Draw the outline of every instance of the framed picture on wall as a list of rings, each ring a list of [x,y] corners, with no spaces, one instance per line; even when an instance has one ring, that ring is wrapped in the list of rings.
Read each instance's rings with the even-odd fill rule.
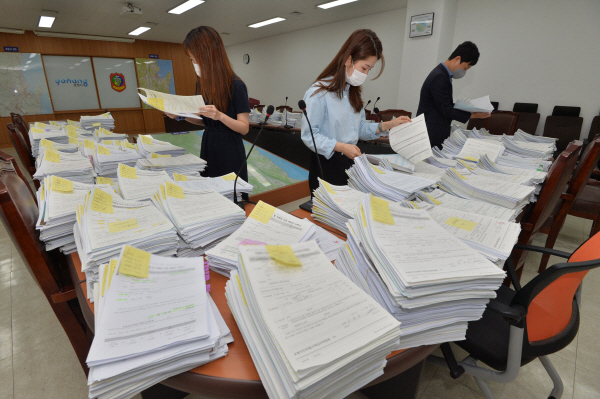
[[[141,108],[140,101],[138,94],[138,89],[135,64],[134,59],[93,57],[94,70],[102,109],[103,108]]]
[[[433,12],[429,13],[417,15],[411,17],[410,33],[409,38],[418,37],[432,35],[434,17],[434,13]]]

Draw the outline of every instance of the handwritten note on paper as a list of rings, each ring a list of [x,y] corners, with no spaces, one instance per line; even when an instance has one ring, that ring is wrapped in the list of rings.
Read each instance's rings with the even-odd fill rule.
[[[151,138],[147,136],[141,135],[140,138],[142,142],[143,143],[149,145],[153,145],[152,140]]]
[[[127,166],[128,165],[123,164],[119,164],[119,168],[120,176],[124,178],[133,179],[138,179],[137,173],[135,168]]]
[[[133,219],[124,220],[122,221],[112,222],[108,223],[109,233],[115,233],[139,227],[137,220],[137,219],[133,218]]]
[[[158,158],[169,158],[172,156],[169,154],[162,155],[160,154],[152,153],[151,156],[151,158],[155,159]]]
[[[148,278],[151,254],[125,244],[120,260],[119,273],[140,278]]]
[[[107,148],[101,145],[98,145],[97,148],[98,154],[105,155],[111,155],[110,150]]]
[[[254,219],[265,224],[267,224],[275,212],[276,208],[261,201],[257,205],[253,210],[249,216],[249,217]]]
[[[89,140],[85,139],[84,140],[84,147],[90,149],[94,149],[95,147],[95,143]]]
[[[98,176],[97,179],[97,184],[108,184],[113,185],[114,183],[111,178]]]
[[[179,181],[188,181],[188,180],[187,176],[181,174],[175,173],[174,174],[174,178],[176,182]]]
[[[389,202],[383,199],[377,197],[371,196],[370,200],[371,204],[371,211],[374,220],[391,225],[395,225],[395,222],[391,213],[389,205]]]
[[[102,191],[103,190],[95,189],[93,195],[91,205],[91,210],[103,213],[110,213],[110,214],[114,213],[113,204],[113,197],[109,194]]]
[[[168,181],[166,181],[166,195],[173,198],[185,199],[186,198],[183,192],[183,188],[179,186]]]
[[[164,111],[165,110],[164,101],[162,98],[147,98],[148,105],[149,105],[162,111]]]
[[[64,192],[72,192],[73,190],[73,182],[62,178],[57,176],[53,176],[52,178],[52,182],[51,189],[55,191]]]
[[[238,246],[243,245],[265,245],[266,243],[264,242],[256,241],[249,239],[243,239],[238,245]]]
[[[477,225],[477,223],[472,221],[467,220],[455,217],[451,217],[445,221],[445,224],[465,230],[471,232]]]
[[[268,252],[270,257],[277,262],[289,266],[302,266],[301,262],[295,254],[290,245],[266,245],[267,252]]]
[[[40,146],[49,148],[53,148],[54,144],[52,141],[46,139],[42,139],[40,142]]]
[[[56,163],[60,163],[60,157],[59,153],[53,150],[48,149],[46,151],[44,159],[45,159],[50,162]]]

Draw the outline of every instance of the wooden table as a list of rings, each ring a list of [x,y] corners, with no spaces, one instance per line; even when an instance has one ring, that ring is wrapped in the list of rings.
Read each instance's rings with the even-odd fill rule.
[[[268,398],[242,335],[227,304],[225,296],[225,285],[229,279],[210,270],[211,296],[232,333],[234,341],[229,347],[228,355],[215,361],[170,378],[161,383],[167,386],[182,391],[220,399],[264,399]],[[370,387],[393,378],[410,369],[413,371],[401,382],[395,385],[402,385],[392,390],[396,393],[393,397],[400,397],[399,390],[405,389],[413,395],[417,388],[421,367],[412,367],[419,364],[439,346],[437,345],[424,346],[392,352],[387,358],[388,362],[383,375],[366,386]],[[87,289],[85,281],[85,275],[81,270],[81,263],[77,252],[70,255],[69,267],[73,281],[77,283],[76,288],[79,301],[82,305],[84,316],[91,330],[94,331],[94,305],[87,300]],[[313,221],[311,214],[303,210],[299,209],[290,214],[300,218],[306,218],[327,229],[340,238],[347,239],[344,234],[328,226]],[[254,205],[246,205],[246,214],[250,213]],[[373,398],[381,396],[378,392]],[[371,389],[377,389],[381,384]]]

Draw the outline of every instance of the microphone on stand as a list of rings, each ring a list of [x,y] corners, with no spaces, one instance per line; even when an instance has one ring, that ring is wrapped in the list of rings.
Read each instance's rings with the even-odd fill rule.
[[[379,108],[375,107],[374,106],[373,112],[380,118],[380,122],[383,122],[382,116],[381,116],[379,112],[380,112]]]
[[[288,116],[287,103],[288,97],[286,96],[285,106],[284,110],[285,114],[285,123],[284,128],[286,129],[290,129],[294,126],[289,125],[288,122]]]
[[[371,102],[371,100],[368,100],[368,101],[364,108],[366,112],[367,108]]]
[[[374,107],[375,107],[377,103],[380,99],[380,97],[377,97],[376,102],[375,100]]]
[[[306,108],[306,104],[304,100],[301,100],[297,103],[308,123],[311,135],[315,153],[317,158],[317,162],[319,167],[319,178],[324,179],[322,168],[314,137],[314,135],[310,121],[307,115]],[[310,200],[298,206],[305,211],[312,212],[312,198]],[[310,196],[312,197],[312,192]]]
[[[238,205],[236,187],[238,178],[241,173],[244,166],[247,165],[249,157],[264,128],[264,126],[267,122],[269,118],[274,112],[274,106],[270,104],[267,108],[265,121],[256,137],[245,159],[245,160],[237,174],[234,182],[233,199],[234,203],[244,209],[246,200],[242,200]]]

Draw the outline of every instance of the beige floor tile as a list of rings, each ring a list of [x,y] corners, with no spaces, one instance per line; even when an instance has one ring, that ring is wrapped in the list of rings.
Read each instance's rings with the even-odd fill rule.
[[[15,397],[21,399],[60,398],[67,398],[82,399],[88,397],[87,379],[65,334],[63,334],[49,341],[31,348],[14,356],[13,361],[14,387]]]
[[[11,267],[12,251],[13,247],[9,237],[4,238],[6,239],[0,239],[0,274],[4,273],[9,272]]]
[[[429,384],[434,376],[438,367],[434,366],[433,364],[426,361],[420,378],[419,385],[416,397],[420,398],[423,393],[427,388]],[[439,355],[441,357],[441,350]]]
[[[577,356],[578,336],[576,336],[572,342],[569,345],[558,352],[556,352],[556,356],[558,356],[564,359],[574,363],[576,362]]]
[[[13,377],[12,362],[12,358],[8,358],[0,361],[0,398],[10,399],[14,398],[13,391]]]
[[[64,331],[52,309],[45,297],[38,297],[21,303],[15,303],[12,308],[13,353],[15,355],[26,350],[55,338],[60,335],[65,335]]]
[[[310,200],[310,196],[306,197],[280,206],[278,208],[286,212],[290,213],[294,211],[299,209],[299,205],[309,200]]]
[[[43,293],[27,269],[20,269],[11,272],[11,292],[13,305],[28,301],[28,300],[39,297],[44,297]]]
[[[422,399],[442,399],[440,398],[449,399],[480,399],[484,397],[480,393],[473,390],[451,378],[446,370],[437,369],[430,381],[427,387],[419,398]]]
[[[573,399],[585,399],[600,398],[600,373],[595,372],[578,365],[575,374],[575,382]]]
[[[12,258],[10,255],[8,258],[0,260],[0,275],[4,274],[8,274],[10,275],[12,264]]]
[[[0,310],[0,360],[4,359],[11,358],[13,354],[12,335],[12,330],[11,307]]]
[[[12,254],[12,261],[11,270],[14,271],[24,269],[26,269],[26,266],[18,251],[15,249],[13,249]]]
[[[600,321],[600,290],[598,290],[600,283],[596,281],[588,279],[586,275],[583,282],[582,293],[581,308],[580,310],[582,314],[592,317]]]
[[[11,296],[11,273],[4,273],[0,275],[0,310],[11,306],[12,301]]]
[[[590,370],[600,370],[600,356],[598,355],[600,352],[600,340],[598,340],[598,331],[600,331],[600,321],[582,313],[581,318],[578,336],[577,357],[577,367],[582,366]]]

